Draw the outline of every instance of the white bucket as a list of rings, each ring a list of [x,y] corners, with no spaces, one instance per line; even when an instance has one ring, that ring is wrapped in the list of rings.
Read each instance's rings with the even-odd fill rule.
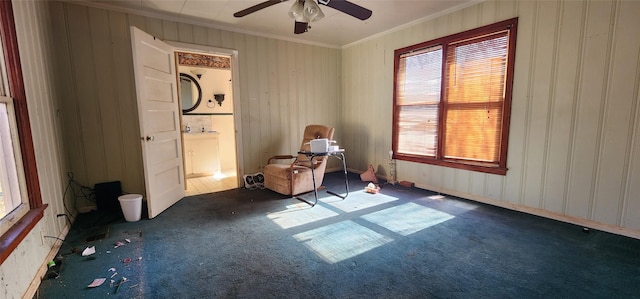
[[[136,194],[127,194],[118,197],[124,216],[126,221],[130,222],[134,222],[139,221],[141,217],[142,207],[142,195]]]

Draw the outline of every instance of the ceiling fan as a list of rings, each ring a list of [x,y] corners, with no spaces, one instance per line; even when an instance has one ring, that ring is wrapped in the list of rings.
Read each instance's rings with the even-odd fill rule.
[[[294,33],[299,34],[307,32],[310,27],[309,23],[313,21],[317,21],[323,18],[324,16],[318,4],[324,5],[345,13],[361,20],[366,20],[372,15],[372,11],[346,0],[316,0],[302,0],[294,0],[294,4],[289,11],[289,16],[295,20],[294,27]],[[289,0],[268,0],[234,13],[234,16],[239,18],[271,6]]]

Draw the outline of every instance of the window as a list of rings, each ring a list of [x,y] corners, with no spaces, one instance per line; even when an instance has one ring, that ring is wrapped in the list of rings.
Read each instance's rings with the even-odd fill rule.
[[[18,208],[23,202],[23,198],[20,186],[17,166],[16,162],[19,152],[15,150],[18,146],[14,141],[15,134],[12,134],[12,128],[16,128],[14,114],[12,107],[12,98],[0,95],[0,187],[0,220],[8,214]]]
[[[0,210],[0,265],[9,256],[43,216],[43,212],[47,205],[42,203],[36,165],[25,92],[16,36],[12,5],[12,1],[0,1],[0,42],[1,46],[0,69],[0,135],[1,142],[0,151]]]
[[[395,57],[393,127],[393,152],[396,159],[506,175],[506,160],[517,21],[517,18],[396,50]]]

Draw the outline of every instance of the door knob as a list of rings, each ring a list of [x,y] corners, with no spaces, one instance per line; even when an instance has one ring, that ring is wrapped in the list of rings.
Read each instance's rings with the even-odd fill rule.
[[[148,141],[152,141],[156,138],[153,136],[146,136],[146,138],[144,137],[140,139],[142,139]]]

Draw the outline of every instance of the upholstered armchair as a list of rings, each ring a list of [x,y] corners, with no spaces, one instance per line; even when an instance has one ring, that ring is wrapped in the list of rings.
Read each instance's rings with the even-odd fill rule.
[[[299,155],[279,155],[270,157],[263,171],[264,177],[264,184],[266,188],[284,195],[289,195],[293,196],[312,191],[322,185],[327,162],[327,156],[319,157],[314,157],[312,164],[307,156],[298,154]],[[309,143],[311,139],[326,138],[332,140],[334,132],[334,128],[322,125],[308,125],[305,129],[301,146],[299,151],[309,151],[310,147]],[[314,186],[312,178],[311,167],[314,167],[314,172],[316,185]],[[288,163],[281,163],[284,161]]]

